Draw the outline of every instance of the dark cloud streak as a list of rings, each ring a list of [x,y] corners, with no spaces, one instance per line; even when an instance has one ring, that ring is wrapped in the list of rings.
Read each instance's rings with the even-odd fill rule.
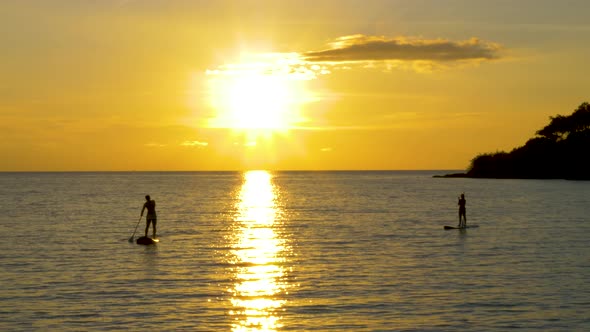
[[[404,61],[427,61],[446,62],[472,60],[492,60],[500,57],[499,52],[501,47],[495,43],[481,41],[475,38],[469,40],[456,42],[440,39],[432,40],[400,37],[389,39],[382,37],[375,37],[360,35],[340,37],[332,44],[332,48],[326,50],[306,52],[302,55],[307,62],[345,62],[397,60]]]

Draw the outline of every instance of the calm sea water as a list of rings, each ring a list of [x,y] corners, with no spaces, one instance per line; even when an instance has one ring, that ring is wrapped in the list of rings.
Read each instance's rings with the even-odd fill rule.
[[[149,329],[167,331],[502,331],[511,330],[590,331],[590,182],[518,180],[438,179],[431,177],[442,172],[257,172],[133,173],[0,173],[0,331],[104,331]],[[145,193],[157,201],[159,245],[143,246],[128,242],[138,222]],[[457,195],[466,193],[468,224],[479,224],[477,229],[443,231],[443,225],[457,225]],[[135,238],[144,232],[145,221],[141,219]]]

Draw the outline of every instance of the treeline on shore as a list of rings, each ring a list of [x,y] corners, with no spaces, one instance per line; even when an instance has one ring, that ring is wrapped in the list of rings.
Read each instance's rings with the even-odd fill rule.
[[[536,132],[536,136],[528,140],[524,146],[518,147],[509,152],[484,153],[473,158],[466,173],[450,174],[444,177],[504,178],[545,179],[563,179],[590,180],[590,103],[584,102],[569,116],[558,115],[550,118],[550,123]]]

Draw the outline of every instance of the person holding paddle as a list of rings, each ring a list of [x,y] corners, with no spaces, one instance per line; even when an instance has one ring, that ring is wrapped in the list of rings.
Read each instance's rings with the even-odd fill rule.
[[[459,214],[459,223],[458,227],[462,228],[466,227],[466,201],[464,193],[458,198]]]
[[[146,220],[145,237],[147,237],[148,232],[150,224],[151,223],[152,224],[153,234],[153,238],[156,238],[156,229],[157,217],[155,208],[156,206],[156,202],[150,198],[150,194],[145,196],[146,201],[143,206],[141,213],[141,216],[143,216],[144,210],[148,209],[147,210]]]

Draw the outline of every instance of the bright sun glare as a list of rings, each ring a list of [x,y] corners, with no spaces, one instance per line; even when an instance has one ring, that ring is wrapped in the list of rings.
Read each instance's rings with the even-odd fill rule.
[[[301,112],[302,104],[311,101],[311,94],[305,87],[306,79],[299,75],[293,75],[290,64],[279,60],[270,58],[263,62],[243,63],[235,65],[228,65],[207,72],[209,79],[210,103],[217,115],[209,120],[209,127],[216,128],[229,128],[235,131],[252,132],[286,132],[304,121]]]

